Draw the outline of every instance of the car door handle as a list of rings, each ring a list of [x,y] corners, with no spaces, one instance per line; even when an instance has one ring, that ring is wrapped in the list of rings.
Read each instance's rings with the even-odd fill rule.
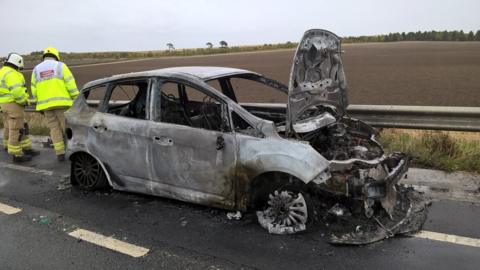
[[[154,136],[153,138],[155,143],[156,143],[163,146],[172,146],[173,144],[173,140],[171,138],[164,136]]]
[[[107,127],[102,125],[94,124],[93,127],[94,130],[98,132],[102,132],[107,130]]]
[[[223,149],[225,146],[225,141],[223,137],[222,136],[218,136],[216,142],[216,149],[219,150]]]

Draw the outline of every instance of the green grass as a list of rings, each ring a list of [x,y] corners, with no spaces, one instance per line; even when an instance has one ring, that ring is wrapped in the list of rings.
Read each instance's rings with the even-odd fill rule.
[[[464,136],[460,133],[436,131],[423,131],[411,132],[399,130],[386,129],[382,131],[379,139],[385,148],[386,152],[398,151],[406,153],[411,157],[414,164],[424,167],[433,168],[449,171],[466,171],[480,173],[480,139],[470,136]]]
[[[26,118],[29,125],[29,128],[30,134],[35,135],[49,136],[50,132],[44,121],[44,116],[39,113],[31,112],[30,113],[26,113]]]
[[[49,136],[50,134],[50,130],[45,126],[30,126],[29,129],[30,127],[29,131],[31,135]]]
[[[29,125],[29,131],[31,135],[35,135],[48,136],[50,133],[48,128],[45,124],[43,115],[42,115],[38,113],[26,113],[26,118]],[[3,118],[0,118],[0,128],[3,128]]]

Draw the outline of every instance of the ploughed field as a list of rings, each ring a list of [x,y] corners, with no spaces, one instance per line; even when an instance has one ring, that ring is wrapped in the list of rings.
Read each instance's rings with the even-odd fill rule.
[[[351,104],[428,105],[435,106],[480,106],[480,42],[398,42],[388,43],[344,44],[343,61],[349,87],[349,98]],[[287,84],[294,50],[279,50],[277,51],[243,53],[223,55],[161,58],[121,63],[100,64],[96,65],[71,67],[79,87],[88,81],[116,74],[177,66],[186,66],[197,65],[234,67],[246,69],[258,72]],[[259,101],[280,102],[284,99],[276,95],[272,96],[270,91],[262,91],[258,89],[247,89],[244,93],[244,100]],[[26,76],[30,77],[30,71],[26,71]]]

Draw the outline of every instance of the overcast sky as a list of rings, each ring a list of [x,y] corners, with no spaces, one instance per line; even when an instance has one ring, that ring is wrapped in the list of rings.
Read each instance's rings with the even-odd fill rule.
[[[171,42],[178,48],[205,47],[205,42],[213,42],[216,46],[221,39],[232,45],[259,44],[292,41],[298,41],[306,29],[313,28],[323,28],[334,32],[341,36],[379,34],[393,32],[435,30],[462,30],[467,31],[480,29],[480,0],[333,0],[184,0],[127,0],[49,0],[45,1],[31,0],[0,0],[1,13],[0,40],[0,56],[12,51],[23,53],[41,50],[45,47],[51,45],[68,52],[150,50],[166,49],[165,43]]]

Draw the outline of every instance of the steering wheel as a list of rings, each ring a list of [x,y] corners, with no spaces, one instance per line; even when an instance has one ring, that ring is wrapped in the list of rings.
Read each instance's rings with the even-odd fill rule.
[[[209,129],[212,130],[213,128],[211,123],[210,122],[209,117],[210,113],[206,111],[208,110],[207,109],[212,107],[212,104],[214,104],[214,102],[212,102],[212,98],[208,96],[205,96],[203,99],[201,108],[201,112]],[[213,114],[215,115],[215,111]],[[207,100],[208,98],[208,102]]]
[[[165,109],[166,105],[164,108],[162,105],[162,109],[165,113],[165,118],[167,114],[168,114],[176,112],[180,112],[188,125],[193,126],[193,124],[191,120],[188,116],[184,107],[181,103],[180,98],[175,97],[173,94],[168,94],[166,97],[169,99],[170,103],[169,105],[175,105],[175,108]]]

